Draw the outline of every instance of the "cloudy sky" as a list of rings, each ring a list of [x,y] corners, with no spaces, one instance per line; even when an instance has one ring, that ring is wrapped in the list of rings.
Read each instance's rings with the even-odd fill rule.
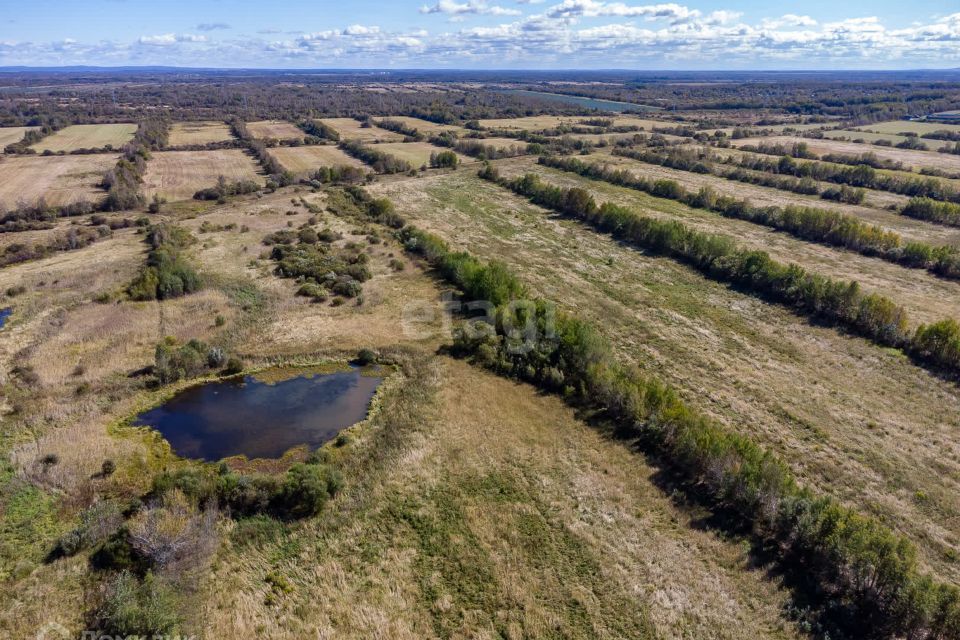
[[[2,1],[0,16],[0,65],[167,65],[208,67],[326,68],[723,69],[813,69],[960,68],[960,4],[957,0],[839,1],[694,0],[684,3],[643,4],[629,1],[581,0],[337,0],[32,0],[25,2]]]

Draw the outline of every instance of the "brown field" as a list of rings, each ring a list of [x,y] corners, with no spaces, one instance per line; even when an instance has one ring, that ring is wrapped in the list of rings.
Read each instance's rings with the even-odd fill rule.
[[[895,145],[906,140],[905,136],[883,133],[877,133],[855,129],[853,130],[829,130],[823,132],[824,137],[830,139],[836,139],[845,138],[851,141],[861,140],[867,143],[872,143],[883,140],[888,141]],[[936,144],[937,141],[925,141],[925,144],[932,148],[931,143]]]
[[[798,194],[793,192],[726,179],[716,176],[668,168],[602,152],[596,152],[582,159],[586,161],[594,161],[631,169],[636,174],[652,179],[667,179],[676,181],[689,190],[695,191],[704,186],[712,187],[717,193],[748,200],[755,205],[781,207],[791,205],[805,206],[836,211],[857,217],[871,224],[875,224],[899,234],[907,241],[921,241],[936,245],[943,244],[960,245],[960,229],[928,223],[897,214],[879,206],[854,205],[824,200],[818,196]],[[885,192],[870,191],[866,202],[870,203],[874,196]],[[896,196],[891,201],[901,203],[906,202],[906,197]],[[887,205],[891,199],[881,198],[878,204]]]
[[[440,124],[418,118],[406,116],[389,116],[382,118],[373,118],[374,124],[381,120],[393,120],[402,122],[418,130],[425,135],[437,134],[445,132],[452,132],[461,135],[469,131],[462,127],[454,125]]]
[[[960,171],[960,156],[939,153],[935,151],[919,151],[873,146],[867,147],[857,143],[833,140],[824,140],[792,137],[788,136],[773,136],[761,139],[757,138],[740,139],[731,141],[734,146],[755,145],[762,141],[774,144],[782,144],[791,145],[796,142],[805,142],[810,151],[818,155],[834,153],[849,155],[857,155],[869,152],[874,153],[877,157],[893,161],[902,162],[906,168],[918,171],[922,168],[932,168],[955,172]]]
[[[222,122],[214,121],[202,121],[200,122],[178,122],[172,124],[169,134],[168,146],[173,147],[191,145],[201,145],[231,140],[233,136],[229,126]]]
[[[307,146],[292,147],[278,146],[270,149],[269,153],[279,161],[284,168],[299,176],[324,166],[349,166],[364,167],[363,163],[342,151],[334,145],[305,145]]]
[[[216,185],[219,176],[223,176],[229,181],[249,179],[262,182],[258,167],[254,159],[242,151],[237,149],[206,151],[169,151],[153,153],[147,164],[143,190],[148,200],[156,194],[171,201],[190,199],[197,190]]]
[[[108,124],[70,125],[46,137],[30,147],[40,153],[48,150],[54,152],[69,152],[80,149],[99,148],[109,145],[118,150],[125,144],[131,140],[137,129],[137,125],[132,123],[116,123]]]
[[[250,122],[246,123],[247,129],[253,137],[261,139],[276,139],[280,140],[291,139],[301,139],[306,135],[303,131],[293,124],[286,121],[271,120],[265,121]]]
[[[517,118],[485,119],[479,121],[481,127],[488,129],[508,129],[538,131],[557,127],[561,124],[575,125],[586,118],[588,116],[562,116],[542,115],[540,116],[534,116]]]
[[[773,258],[786,263],[796,263],[812,271],[844,280],[857,280],[865,289],[882,292],[906,308],[914,323],[932,322],[948,318],[960,318],[960,282],[942,279],[922,269],[912,269],[843,249],[807,242],[760,225],[685,206],[675,201],[653,197],[638,191],[587,179],[574,174],[538,166],[529,158],[515,158],[498,164],[506,177],[530,171],[539,174],[554,184],[585,187],[599,202],[612,201],[660,217],[676,218],[696,229],[729,236],[742,246],[767,251]]]
[[[859,130],[887,134],[915,133],[921,135],[938,131],[960,131],[960,124],[950,124],[931,122],[897,120],[899,121],[893,121],[874,123],[855,128]]]
[[[23,138],[24,134],[28,131],[37,129],[39,127],[0,127],[0,154],[3,154],[3,150],[7,145],[18,142]]]
[[[690,402],[742,433],[748,433],[781,454],[802,481],[879,517],[908,536],[919,546],[923,563],[952,582],[960,578],[960,566],[951,558],[960,541],[954,522],[960,513],[960,399],[951,385],[917,367],[900,354],[831,329],[810,324],[787,309],[725,287],[670,259],[646,255],[571,221],[561,219],[463,171],[375,185],[373,192],[392,198],[414,223],[434,230],[454,245],[485,257],[505,260],[533,286],[533,293],[559,302],[562,307],[594,321],[615,345],[619,355],[671,381]],[[516,160],[496,161],[500,167]]]
[[[431,154],[447,150],[425,142],[413,142],[405,143],[398,142],[394,143],[385,143],[377,144],[375,148],[403,160],[409,161],[414,168],[419,168],[423,165],[429,166],[429,162]],[[476,161],[472,158],[458,154],[461,163],[467,163]]]
[[[319,120],[337,131],[343,140],[359,140],[366,143],[387,142],[400,141],[404,139],[403,135],[373,126],[369,127],[362,127],[360,122],[352,118],[327,118]]]
[[[40,198],[44,198],[48,204],[56,206],[84,200],[94,202],[102,198],[106,193],[98,186],[104,174],[115,165],[118,157],[108,154],[47,157],[37,156],[7,156],[0,159],[0,204],[12,209],[21,201],[32,205]]]

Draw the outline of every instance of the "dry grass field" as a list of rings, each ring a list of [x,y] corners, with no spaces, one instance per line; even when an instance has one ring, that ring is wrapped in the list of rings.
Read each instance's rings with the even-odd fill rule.
[[[69,152],[81,149],[100,148],[109,145],[118,150],[131,140],[137,129],[137,125],[133,123],[115,123],[107,124],[72,125],[64,128],[44,138],[36,144],[30,147],[39,153],[46,151],[57,152]]]
[[[334,145],[307,145],[309,146],[290,147],[278,146],[270,149],[270,154],[278,160],[284,168],[300,176],[324,166],[349,166],[364,167],[363,163],[342,151]]]
[[[610,201],[637,209],[658,217],[675,218],[694,228],[729,236],[741,246],[766,251],[774,258],[786,263],[796,263],[812,271],[844,280],[857,280],[865,289],[882,292],[907,309],[913,323],[933,322],[946,318],[960,318],[960,282],[942,279],[924,270],[907,268],[893,263],[834,247],[808,242],[747,221],[724,217],[712,212],[691,208],[672,200],[657,198],[638,191],[539,166],[530,158],[515,158],[500,163],[504,175],[509,176],[530,172],[537,173],[554,184],[584,187],[600,202]]]
[[[0,127],[0,155],[3,155],[3,149],[8,145],[18,142],[23,138],[24,134],[28,131],[37,129],[39,127]]]
[[[391,142],[404,140],[404,136],[400,134],[373,126],[369,127],[362,127],[360,122],[352,118],[326,118],[319,121],[329,126],[338,132],[342,139],[347,140],[359,140],[365,143]]]
[[[426,142],[413,142],[405,143],[398,142],[394,143],[385,143],[377,144],[375,148],[403,160],[410,162],[413,167],[418,169],[424,165],[429,166],[429,162],[431,154],[441,152],[447,149],[438,147]],[[476,162],[472,157],[457,154],[462,163]]]
[[[884,133],[878,133],[867,131],[854,129],[852,130],[829,130],[823,132],[824,137],[830,139],[839,139],[844,138],[852,141],[861,140],[867,143],[872,143],[883,140],[895,145],[906,140],[906,136]],[[931,147],[936,144],[936,141],[925,141]]]
[[[253,158],[240,149],[206,151],[174,151],[156,152],[151,155],[144,178],[144,192],[148,199],[156,194],[171,201],[191,199],[196,191],[216,184],[219,176],[224,176],[228,181],[247,180],[262,181],[257,164]]]
[[[149,257],[146,229],[128,226],[86,247],[0,268],[0,309],[13,309],[0,335],[0,637],[33,638],[44,623],[57,622],[79,637],[99,596],[93,543],[61,558],[49,553],[101,498],[138,505],[162,471],[201,467],[176,456],[156,431],[129,429],[126,420],[191,384],[190,379],[162,383],[161,342],[204,341],[199,359],[215,363],[213,345],[251,369],[343,366],[373,350],[384,378],[362,420],[322,447],[316,457],[342,475],[342,489],[315,515],[291,518],[266,492],[254,518],[232,506],[219,514],[211,539],[218,545],[174,597],[188,635],[226,640],[324,638],[498,638],[796,640],[826,637],[807,604],[807,585],[795,591],[733,513],[711,511],[639,442],[625,442],[599,414],[573,409],[562,398],[451,357],[452,323],[442,310],[455,290],[402,243],[406,236],[358,212],[384,209],[343,187],[296,184],[218,201],[191,201],[194,193],[224,179],[265,181],[255,157],[240,149],[152,152],[143,180],[142,193],[173,202],[147,218],[180,226],[194,238],[169,255],[196,272],[201,289],[173,299],[134,301],[128,288]],[[460,170],[378,176],[365,191],[389,199],[403,219],[484,260],[500,260],[538,297],[591,323],[611,345],[615,360],[666,381],[692,407],[778,455],[803,485],[883,522],[915,544],[923,570],[948,583],[960,583],[960,410],[956,384],[917,365],[901,352],[817,322],[745,290],[725,286],[680,261],[639,250],[478,177],[476,160],[462,155]],[[492,161],[504,178],[530,173],[555,186],[584,188],[595,199],[731,238],[737,245],[889,297],[908,311],[912,325],[960,316],[960,283],[859,253],[806,241],[756,224],[539,165],[534,156]],[[648,179],[667,179],[767,206],[804,205],[835,210],[900,233],[905,240],[960,246],[960,230],[898,215],[906,197],[869,190],[863,205],[851,205],[615,156],[596,147],[581,159],[616,165]],[[43,196],[53,205],[105,195],[96,185],[117,155],[0,156],[0,208]],[[274,257],[316,241],[316,272],[366,268],[361,293],[312,297],[313,279],[284,277]],[[347,118],[326,118],[324,124],[419,168],[444,149]],[[952,156],[774,134],[766,142],[806,142],[814,153],[872,153],[908,164],[953,170]],[[319,167],[364,164],[329,144],[268,149],[282,166],[301,178]],[[70,126],[42,142],[66,150],[132,135],[135,125]],[[229,140],[227,124],[207,121],[174,123],[170,147]],[[487,129],[541,130],[586,119],[585,115],[482,120]],[[230,459],[226,464],[243,472],[282,472],[309,453],[300,447],[275,460]],[[55,219],[53,229],[0,233],[0,247],[45,240],[91,218]],[[254,138],[298,138],[306,135],[289,121],[247,122]],[[830,133],[867,139],[897,139],[896,122]],[[653,129],[681,123],[617,115],[613,123]],[[426,134],[464,129],[397,116]],[[500,148],[526,144],[502,136],[479,141]],[[633,134],[575,134],[593,143]],[[383,91],[416,91],[419,85],[384,84]],[[107,215],[132,218],[145,215],[142,208]],[[747,151],[709,147],[718,154],[743,155]]]
[[[469,131],[461,126],[440,124],[418,118],[407,116],[390,116],[382,118],[374,118],[372,122],[376,123],[380,120],[389,120],[400,121],[411,127],[415,128],[425,135],[439,134],[445,132],[452,132],[461,135]]]
[[[247,129],[253,137],[260,139],[275,139],[279,140],[294,139],[301,139],[306,135],[303,131],[293,124],[286,121],[271,120],[265,121],[250,122],[246,123]]]
[[[921,241],[936,245],[943,244],[960,245],[960,229],[928,223],[897,214],[885,208],[891,203],[904,204],[909,199],[904,196],[890,196],[884,192],[870,191],[863,206],[825,200],[815,195],[804,195],[774,188],[755,185],[711,175],[673,169],[599,151],[582,158],[586,162],[597,162],[625,168],[651,179],[667,179],[675,181],[694,192],[707,185],[718,193],[748,200],[754,205],[765,206],[780,206],[797,205],[832,210],[855,216],[871,224],[875,224],[899,234],[907,241]]]
[[[173,147],[192,145],[201,145],[231,140],[233,136],[229,126],[222,122],[214,121],[200,121],[198,122],[176,122],[171,125],[169,135],[168,146]]]
[[[921,135],[938,131],[960,131],[960,125],[931,122],[898,120],[885,122],[874,123],[856,128],[862,131],[867,131],[879,133],[890,134],[915,133]]]
[[[790,137],[791,136],[773,136],[762,139],[750,138],[731,141],[734,146],[755,145],[762,141],[772,144],[780,144],[791,145],[797,142],[805,142],[810,151],[818,155],[832,154],[858,155],[869,152],[873,153],[880,158],[903,163],[904,167],[917,172],[924,167],[956,172],[960,171],[960,156],[939,153],[935,151],[922,151],[872,146],[866,147],[862,144],[835,140],[826,140]]]
[[[12,209],[20,201],[31,205],[43,197],[49,205],[56,206],[81,201],[96,202],[106,195],[98,186],[106,172],[115,165],[117,158],[111,154],[46,157],[38,156],[8,156],[0,158],[0,204]]]
[[[788,460],[801,480],[881,518],[909,536],[920,548],[923,562],[952,581],[960,577],[960,568],[952,555],[960,541],[954,524],[960,512],[960,432],[960,401],[951,386],[910,363],[905,357],[829,328],[812,325],[787,310],[717,284],[672,260],[645,255],[573,222],[565,221],[463,171],[375,186],[374,192],[390,197],[420,225],[433,229],[455,245],[487,258],[500,258],[519,271],[537,294],[559,302],[562,307],[595,321],[623,357],[670,380],[690,402],[741,432],[750,433]]]

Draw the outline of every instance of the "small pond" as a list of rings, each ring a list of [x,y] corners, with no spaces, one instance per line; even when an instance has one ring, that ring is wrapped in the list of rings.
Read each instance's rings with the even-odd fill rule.
[[[263,376],[247,376],[209,383],[188,388],[160,406],[138,416],[133,424],[155,428],[170,443],[175,453],[184,457],[214,461],[234,455],[244,455],[250,458],[277,458],[292,447],[306,445],[314,448],[335,437],[340,430],[365,419],[371,399],[383,378],[363,374],[358,368],[345,371],[316,375],[299,375],[274,382],[265,380]]]
[[[0,309],[0,328],[3,328],[5,325],[7,320],[13,311],[13,307],[8,307]]]

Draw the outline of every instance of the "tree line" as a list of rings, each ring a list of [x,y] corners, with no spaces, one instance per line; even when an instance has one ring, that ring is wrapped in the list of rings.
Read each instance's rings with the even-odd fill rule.
[[[749,201],[718,195],[708,186],[696,192],[687,190],[674,180],[651,180],[635,175],[627,169],[615,169],[599,163],[585,163],[575,158],[541,156],[539,162],[543,165],[648,193],[654,196],[678,201],[690,207],[710,210],[727,217],[740,219],[783,231],[801,239],[844,248],[872,257],[877,257],[911,268],[924,268],[939,276],[952,279],[960,279],[960,251],[950,245],[934,246],[918,241],[904,242],[900,235],[879,226],[865,223],[857,217],[835,211],[802,206],[774,207],[758,207],[751,205]]]
[[[753,539],[767,544],[783,568],[794,571],[811,593],[822,593],[831,606],[849,613],[858,633],[887,638],[905,635],[918,639],[960,638],[960,591],[953,585],[939,583],[919,571],[914,547],[879,522],[799,486],[786,464],[746,437],[705,416],[685,403],[677,392],[662,381],[616,361],[611,346],[590,323],[558,311],[549,300],[527,301],[527,289],[504,262],[483,262],[467,252],[454,252],[440,237],[407,225],[399,234],[406,250],[422,258],[469,300],[485,300],[495,304],[494,324],[478,327],[468,322],[458,330],[452,351],[504,375],[520,379],[562,395],[568,403],[600,412],[617,425],[617,433],[636,441],[663,460],[688,482],[680,485],[708,500],[714,508],[731,510],[746,523]],[[516,350],[510,327],[532,325],[540,331],[533,349]],[[558,198],[573,208],[588,206],[581,190],[571,189]],[[501,181],[492,169],[484,168],[485,178]],[[536,186],[528,175],[515,182]],[[540,193],[542,185],[529,192]]]
[[[366,145],[358,140],[346,140],[340,142],[339,147],[343,151],[369,165],[378,173],[389,174],[409,172],[414,168],[408,161],[396,157],[371,146]]]
[[[708,277],[735,285],[762,297],[790,306],[799,312],[844,328],[884,346],[902,349],[922,365],[954,376],[960,373],[960,327],[952,320],[944,320],[931,325],[921,325],[910,335],[907,311],[882,295],[863,292],[856,281],[845,282],[807,271],[797,264],[783,264],[772,259],[766,251],[741,249],[727,236],[697,231],[678,221],[656,219],[608,202],[599,207],[590,194],[582,188],[567,189],[543,183],[534,173],[511,180],[500,178],[494,169],[485,167],[480,176],[530,199],[534,203],[580,219],[592,226],[651,251],[672,257],[693,267]]]

